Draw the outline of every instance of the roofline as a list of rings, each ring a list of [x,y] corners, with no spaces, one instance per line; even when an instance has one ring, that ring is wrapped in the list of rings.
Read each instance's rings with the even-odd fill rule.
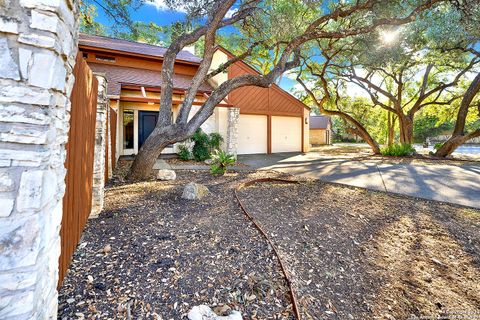
[[[156,60],[164,60],[164,57],[161,57],[153,55],[133,53],[129,51],[109,49],[88,45],[83,45],[79,43],[78,46],[79,48],[95,50],[104,52],[117,53],[126,53],[133,56],[142,57],[147,57],[152,58]],[[97,37],[109,39],[116,40],[124,41],[137,44],[142,44],[154,47],[159,47],[164,49],[168,49],[166,48],[146,43],[143,43],[129,40],[121,39],[105,36],[92,35],[85,33],[80,33],[80,35],[84,34],[84,35]],[[196,65],[200,65],[201,62],[195,62],[182,59],[177,59],[176,57],[175,61],[179,61],[186,64]]]
[[[321,115],[315,114],[313,115],[309,115],[309,118],[316,117],[324,117],[328,118],[328,122],[332,128],[333,126],[332,117],[328,115],[324,115],[320,114]],[[315,129],[328,129],[326,128],[312,128]]]
[[[304,108],[308,109],[306,110],[311,110],[311,107],[310,107],[296,97],[294,96],[289,92],[285,90],[278,85],[274,83],[271,85],[279,89],[294,99],[298,101],[303,104]],[[226,54],[231,58],[229,59],[237,57],[232,52],[220,45],[217,45],[215,49],[215,50],[219,50]],[[259,75],[262,75],[259,71],[254,68],[244,61],[240,60],[236,62],[240,62],[241,63]]]
[[[331,121],[332,117],[328,115],[319,114],[315,114],[313,115],[309,115],[309,117],[324,117],[328,118],[330,122],[332,121],[332,119]]]
[[[154,60],[158,60],[162,61],[165,59],[162,57],[151,55],[134,53],[129,51],[117,50],[102,48],[94,46],[90,46],[84,45],[79,44],[78,46],[80,50],[81,49],[94,51],[110,53],[122,54],[130,56],[138,57],[143,58],[148,58]],[[199,66],[201,62],[194,62],[181,59],[177,59],[174,61],[179,62],[185,64]]]

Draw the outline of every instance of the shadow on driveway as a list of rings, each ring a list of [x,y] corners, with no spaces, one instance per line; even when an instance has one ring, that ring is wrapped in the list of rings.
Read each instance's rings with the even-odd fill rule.
[[[392,164],[379,159],[327,157],[318,152],[308,153],[287,153],[252,155],[239,155],[239,161],[259,170],[274,170],[324,181],[338,183],[375,190],[391,192],[411,196],[480,208],[480,166],[476,165],[431,164],[411,163]]]

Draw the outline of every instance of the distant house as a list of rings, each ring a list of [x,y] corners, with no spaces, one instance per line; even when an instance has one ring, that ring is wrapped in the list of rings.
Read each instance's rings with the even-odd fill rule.
[[[311,115],[310,118],[310,125],[309,123],[310,128],[309,133],[310,131],[310,141],[311,145],[328,145],[332,143],[332,125],[331,118],[327,116],[317,115]]]
[[[108,83],[107,91],[111,108],[117,112],[117,155],[135,155],[154,128],[158,118],[161,78],[160,72],[166,49],[158,46],[105,37],[80,34],[79,48],[91,69],[96,73],[104,74]],[[206,133],[219,132],[224,138],[224,143],[230,143],[230,152],[240,154],[287,152],[307,152],[310,145],[308,130],[309,108],[293,96],[274,84],[269,88],[245,87],[237,89],[230,93],[224,101],[216,107],[214,113],[201,127]],[[202,60],[188,51],[181,51],[177,56],[174,71],[174,97],[172,107],[172,122],[177,118],[185,94]],[[229,67],[227,71],[217,75],[201,86],[195,100],[191,115],[202,107],[203,103],[217,86],[231,78],[243,74],[256,74],[255,70],[241,60]],[[215,53],[212,63],[212,70],[234,56],[220,46]],[[165,148],[164,153],[177,153],[177,144]]]

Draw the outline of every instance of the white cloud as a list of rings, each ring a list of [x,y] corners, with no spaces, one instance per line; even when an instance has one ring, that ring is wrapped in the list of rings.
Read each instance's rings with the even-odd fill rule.
[[[230,8],[232,9],[228,10],[225,16],[226,19],[227,17],[227,19],[232,17],[237,11],[238,13],[238,8]]]
[[[282,75],[282,77],[290,79],[295,81],[297,77],[298,73],[298,71],[296,70],[291,70],[291,69],[287,71]]]
[[[296,92],[300,91],[305,92],[304,88],[300,83],[296,82],[291,88],[290,92]],[[311,79],[309,80],[304,81],[307,88],[311,90],[315,88],[316,82],[315,80]]]
[[[151,6],[153,6],[159,11],[172,11],[176,12],[187,13],[186,7],[181,5],[178,6],[173,8],[167,5],[165,0],[148,0],[144,3]],[[238,10],[238,8],[232,8],[226,12],[225,18],[231,18]]]
[[[149,0],[145,2],[145,4],[153,6],[158,10],[161,11],[174,11],[179,12],[186,13],[185,7],[181,6],[174,8],[169,7],[166,3],[165,0]]]

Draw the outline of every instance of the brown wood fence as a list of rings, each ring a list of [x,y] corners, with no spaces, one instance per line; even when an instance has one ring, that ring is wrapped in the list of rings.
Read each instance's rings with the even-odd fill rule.
[[[95,135],[98,82],[87,64],[79,53],[74,70],[75,82],[71,96],[71,111],[69,139],[66,147],[67,151],[65,166],[67,170],[65,195],[63,199],[63,213],[61,231],[61,253],[59,261],[59,285],[60,285],[70,264],[72,255],[75,250],[91,210],[92,198],[93,168],[94,157]]]

